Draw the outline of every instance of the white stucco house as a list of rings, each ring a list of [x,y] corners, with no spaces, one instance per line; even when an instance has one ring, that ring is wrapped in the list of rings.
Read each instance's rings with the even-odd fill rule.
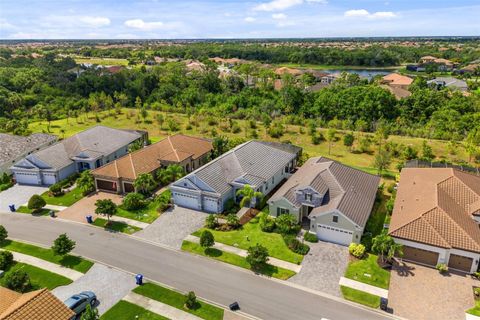
[[[316,234],[320,240],[348,246],[352,242],[359,243],[367,221],[371,213],[375,200],[380,178],[376,176],[350,167],[333,160],[323,157],[310,158],[287,182],[268,200],[270,215],[277,217],[283,214],[291,214],[295,216],[298,222],[309,226],[309,232]]]
[[[77,134],[41,150],[28,155],[23,158],[10,167],[10,170],[13,174],[15,180],[18,184],[35,185],[51,185],[60,181],[75,173],[91,169],[97,168],[128,153],[129,145],[137,141],[146,141],[147,136],[146,132],[139,131],[115,129],[104,126],[98,125]]]
[[[289,177],[296,166],[296,161],[302,149],[293,145],[253,140],[236,147],[170,185],[173,201],[175,205],[212,213],[220,213],[224,211],[225,203],[232,198],[239,201],[236,196],[236,191],[248,184],[255,190],[267,194],[271,192],[282,182]]]
[[[399,185],[388,233],[399,243],[403,244],[403,259],[429,266],[435,266],[440,263],[446,264],[451,269],[469,273],[477,271],[479,266],[480,250],[480,176],[451,168],[404,168],[401,173]]]

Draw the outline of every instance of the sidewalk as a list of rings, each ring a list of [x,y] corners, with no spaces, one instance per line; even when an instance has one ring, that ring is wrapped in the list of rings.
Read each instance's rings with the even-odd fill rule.
[[[299,273],[302,267],[299,265],[289,262],[278,259],[277,258],[269,257],[268,264],[286,269],[291,270],[297,273]],[[246,257],[248,255],[247,250],[242,249],[227,245],[221,243],[215,242],[215,245],[213,247],[219,250],[231,253],[238,255],[242,257]],[[189,235],[184,240],[199,244],[200,239],[197,236]]]
[[[113,215],[115,216],[111,216],[110,219],[112,221],[123,222],[129,225],[141,228],[142,229],[144,229],[150,225],[150,224],[143,222],[135,220]]]
[[[84,275],[84,274],[75,270],[58,265],[38,258],[28,255],[12,251],[13,256],[15,261],[28,264],[60,275],[70,279],[74,281],[78,279]]]
[[[126,301],[137,305],[152,312],[168,318],[174,320],[198,320],[202,318],[196,316],[186,312],[163,303],[149,298],[135,293],[131,291],[128,295],[121,299]]]
[[[56,211],[60,211],[64,210],[69,207],[54,205],[52,205],[48,204],[43,207],[46,209],[54,210]]]
[[[354,280],[343,277],[341,277],[339,283],[339,285],[347,287],[368,293],[374,295],[386,298],[388,298],[388,290],[367,284]]]

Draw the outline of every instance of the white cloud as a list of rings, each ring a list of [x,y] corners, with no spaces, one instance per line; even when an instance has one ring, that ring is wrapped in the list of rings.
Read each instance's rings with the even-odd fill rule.
[[[306,2],[311,3],[327,4],[328,4],[328,1],[326,0],[306,0]]]
[[[291,7],[302,4],[304,0],[273,0],[273,1],[262,3],[254,7],[253,9],[257,11],[277,11],[284,10]]]
[[[155,22],[146,22],[141,19],[131,19],[133,20],[128,20],[124,22],[124,25],[131,28],[143,30],[151,30],[163,28],[165,26],[164,23],[159,21]]]
[[[272,14],[272,18],[278,20],[286,19],[287,17],[288,16],[282,13],[278,13],[276,14]]]
[[[247,17],[243,20],[246,22],[250,22],[248,23],[253,22],[257,20],[253,17]]]
[[[78,18],[79,21],[89,26],[94,27],[101,27],[110,25],[111,22],[109,18],[105,17],[87,16],[82,16]]]
[[[377,12],[371,13],[364,9],[359,9],[357,10],[349,10],[344,13],[345,18],[346,17],[359,17],[371,19],[386,19],[395,18],[396,16],[397,15],[393,12],[387,11],[389,12]]]
[[[6,30],[10,30],[15,29],[15,26],[10,23],[5,19],[0,19],[0,31],[1,29]]]

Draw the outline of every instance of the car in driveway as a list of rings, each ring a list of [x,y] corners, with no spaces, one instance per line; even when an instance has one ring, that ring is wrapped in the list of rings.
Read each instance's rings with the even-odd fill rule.
[[[81,313],[85,311],[87,305],[94,307],[97,301],[96,294],[91,291],[84,291],[82,292],[74,295],[69,298],[64,302],[67,306],[68,307],[75,312],[76,316],[80,315]]]

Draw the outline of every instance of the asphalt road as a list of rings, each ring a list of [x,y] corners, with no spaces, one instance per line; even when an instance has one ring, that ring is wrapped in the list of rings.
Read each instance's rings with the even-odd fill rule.
[[[321,296],[235,268],[220,262],[182,252],[167,249],[121,234],[110,233],[98,228],[40,217],[21,214],[8,214],[0,213],[0,223],[6,227],[10,237],[49,246],[59,234],[65,233],[77,243],[74,253],[134,273],[141,273],[146,277],[184,291],[193,290],[199,296],[226,306],[233,301],[238,301],[243,311],[256,317],[264,319],[288,320],[295,319],[319,319],[324,318],[332,320],[391,319],[390,315],[372,311],[337,300]]]

